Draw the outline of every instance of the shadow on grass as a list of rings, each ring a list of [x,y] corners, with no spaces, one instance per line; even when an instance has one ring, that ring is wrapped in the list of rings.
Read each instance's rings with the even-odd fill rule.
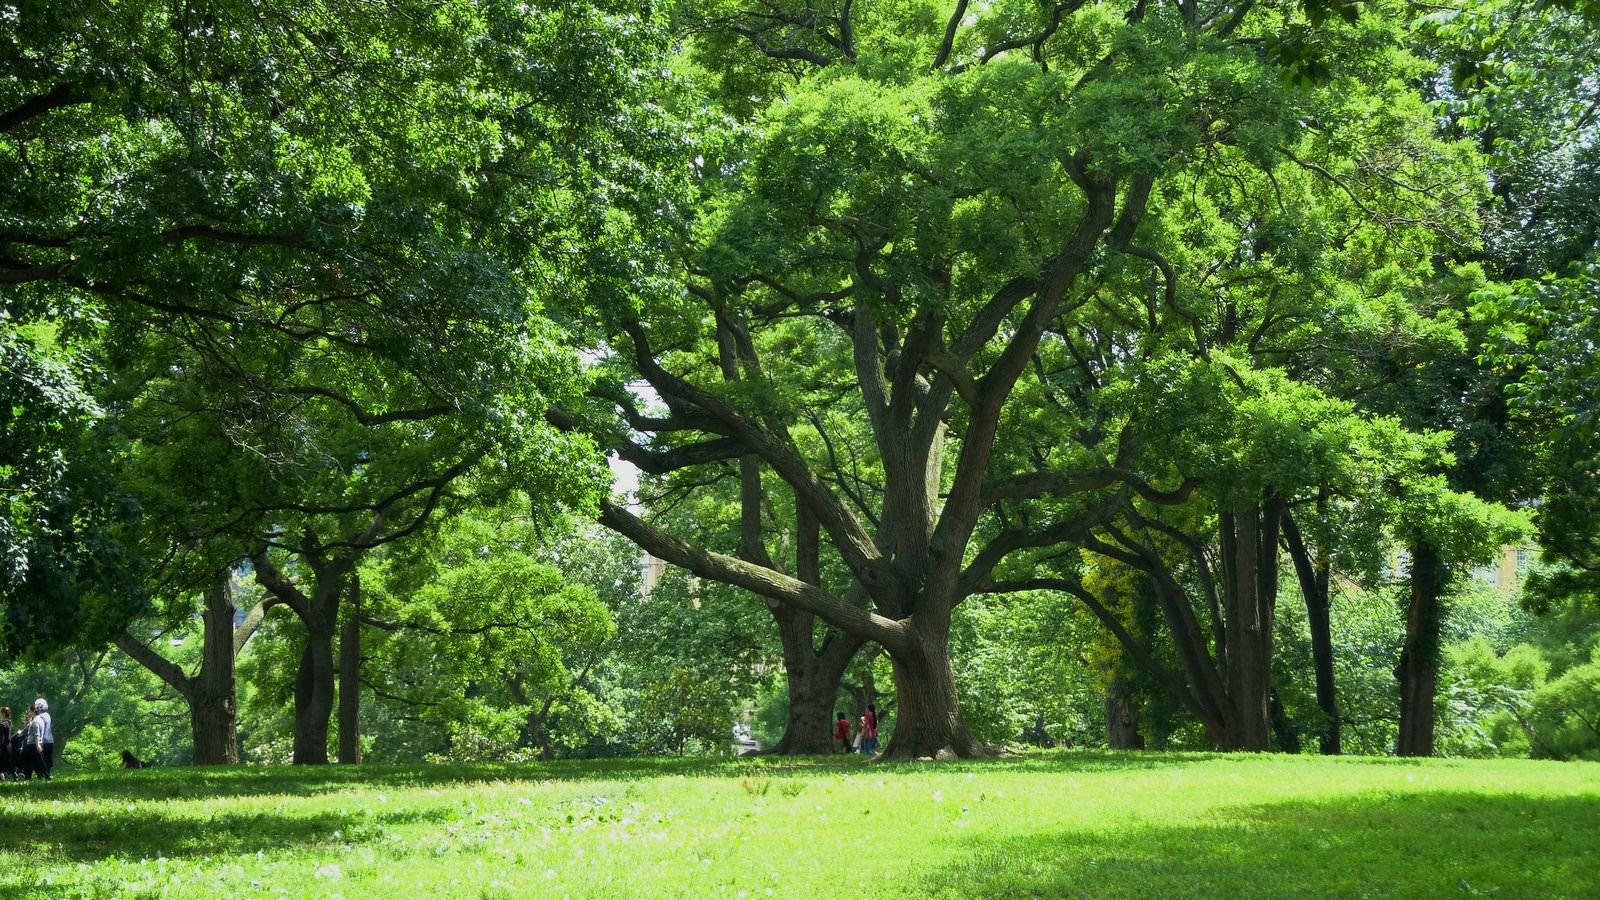
[[[992,758],[943,762],[909,761],[870,762],[860,755],[688,759],[656,758],[573,760],[521,764],[497,763],[412,765],[190,767],[129,772],[117,771],[72,774],[47,783],[0,784],[0,808],[10,803],[12,797],[72,801],[102,799],[166,801],[265,795],[310,796],[359,788],[372,789],[441,788],[523,781],[583,782],[644,780],[665,777],[740,777],[756,772],[774,777],[805,777],[830,772],[866,771],[902,773],[927,772],[963,772],[1096,773],[1145,771],[1184,767],[1215,760],[1294,759],[1280,756],[1257,757],[1205,752],[1168,753],[1091,750],[1045,750]],[[1319,764],[1402,766],[1449,763],[1388,758],[1342,757]]]
[[[1009,840],[983,839],[966,857],[930,872],[912,893],[942,897],[1156,897],[1189,896],[1263,897],[1424,896],[1496,894],[1503,897],[1600,897],[1600,858],[1594,854],[1594,835],[1600,832],[1600,798],[1437,792],[1429,794],[1370,794],[1319,802],[1291,801],[1223,809],[1210,821],[1169,826],[1111,825],[1102,830],[1043,832]]]
[[[737,778],[755,772],[776,777],[805,777],[834,771],[949,772],[1011,770],[1033,772],[1097,772],[1146,770],[1188,765],[1225,756],[1218,754],[1167,754],[1090,751],[1049,751],[1021,756],[945,762],[870,762],[858,755],[806,757],[762,757],[739,759],[685,759],[651,758],[558,761],[526,764],[458,764],[383,766],[260,767],[256,766],[156,769],[133,772],[114,771],[69,775],[52,781],[0,785],[0,808],[22,799],[73,801],[109,799],[135,801],[201,800],[218,797],[271,795],[310,796],[358,788],[370,789],[443,788],[522,781],[628,781],[678,776]]]
[[[733,760],[634,759],[569,761],[531,764],[455,764],[421,765],[183,767],[126,772],[118,771],[73,774],[50,782],[0,784],[0,809],[22,800],[56,800],[67,802],[86,800],[170,801],[197,800],[220,797],[277,795],[305,797],[354,789],[390,790],[448,788],[522,781],[624,781],[680,775],[689,776],[739,775],[746,770]]]
[[[450,809],[408,810],[373,815],[359,810],[296,815],[270,811],[221,812],[195,817],[168,815],[138,807],[114,808],[88,806],[63,813],[55,809],[38,815],[8,810],[0,816],[0,849],[27,855],[41,855],[64,860],[99,860],[113,855],[130,859],[146,859],[249,854],[319,846],[368,843],[382,838],[387,829],[419,821],[442,821],[451,815]]]
[[[867,771],[900,773],[949,772],[1107,773],[1163,770],[1219,760],[1296,759],[1282,756],[1258,757],[1206,752],[1168,753],[1091,750],[1045,750],[993,758],[942,762],[870,762],[860,755],[689,759],[657,758],[573,760],[520,764],[465,764],[280,767],[191,767],[130,772],[115,771],[73,774],[48,783],[0,784],[0,808],[10,804],[14,796],[67,802],[101,799],[166,801],[266,795],[311,796],[358,788],[387,790],[465,787],[470,785],[528,781],[576,782],[645,780],[672,776],[737,778],[754,773],[775,777],[805,777],[832,772]],[[1319,759],[1318,765],[1394,766],[1451,765],[1450,761],[1342,757]]]

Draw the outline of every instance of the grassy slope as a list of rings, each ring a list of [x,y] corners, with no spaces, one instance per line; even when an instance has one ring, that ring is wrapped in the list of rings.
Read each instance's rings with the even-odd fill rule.
[[[47,784],[0,784],[0,894],[55,896],[631,896],[1172,896],[1439,896],[1495,892],[1502,896],[1600,896],[1600,764],[1086,754],[1051,755],[981,763],[894,766],[820,760],[805,763],[636,761],[517,767],[171,770],[74,777]]]

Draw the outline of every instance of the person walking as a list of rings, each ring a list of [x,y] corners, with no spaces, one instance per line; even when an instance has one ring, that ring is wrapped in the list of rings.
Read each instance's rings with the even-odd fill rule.
[[[850,724],[843,711],[837,711],[834,726],[834,737],[838,753],[851,753],[850,738]]]
[[[862,717],[863,727],[863,737],[861,749],[863,754],[871,756],[877,752],[878,746],[877,716],[875,704],[869,704],[867,711]]]
[[[43,780],[51,780],[51,771],[53,760],[53,734],[47,701],[41,697],[34,700],[33,709],[35,714],[32,723],[31,743],[37,754],[35,764]]]

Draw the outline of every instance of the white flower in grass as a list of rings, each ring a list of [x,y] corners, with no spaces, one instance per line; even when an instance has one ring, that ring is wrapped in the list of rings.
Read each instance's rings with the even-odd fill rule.
[[[338,879],[342,878],[342,870],[339,864],[335,863],[330,863],[317,868],[314,873],[316,878]]]

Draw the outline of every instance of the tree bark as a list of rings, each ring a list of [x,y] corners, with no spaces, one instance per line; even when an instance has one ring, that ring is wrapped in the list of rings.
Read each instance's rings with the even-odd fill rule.
[[[1223,749],[1257,751],[1270,750],[1269,701],[1271,645],[1271,599],[1264,594],[1269,584],[1275,585],[1275,579],[1267,576],[1266,569],[1276,567],[1276,527],[1272,526],[1272,543],[1267,545],[1262,510],[1254,504],[1242,504],[1221,515],[1226,559],[1231,557],[1224,596],[1227,650],[1227,685],[1233,713],[1223,738]]]
[[[775,755],[817,755],[833,753],[833,709],[845,669],[864,643],[864,639],[829,629],[819,650],[815,645],[816,615],[769,599],[766,606],[778,625],[786,674],[789,708],[783,736],[771,751]],[[819,524],[802,497],[796,495],[796,576],[808,584],[821,586]],[[759,497],[759,487],[745,490],[746,509],[750,508],[749,498]],[[752,532],[747,524],[746,535]]]
[[[1137,699],[1127,680],[1120,674],[1113,677],[1106,690],[1105,703],[1107,742],[1110,749],[1125,750],[1143,750],[1146,745],[1140,726],[1139,707]]]
[[[338,615],[345,579],[355,567],[360,551],[352,549],[330,560],[324,553],[322,544],[308,530],[297,552],[312,571],[312,586],[309,596],[273,563],[266,549],[251,557],[258,582],[280,602],[292,608],[307,632],[296,676],[292,762],[296,764],[328,764],[328,738],[335,700],[335,663],[334,642],[338,629]],[[379,514],[359,540],[363,545],[371,541],[384,520]]]
[[[1316,700],[1323,719],[1318,735],[1320,752],[1324,755],[1338,755],[1341,751],[1341,720],[1337,697],[1331,636],[1330,569],[1326,556],[1320,554],[1314,558],[1293,518],[1286,513],[1284,517],[1284,531],[1285,543],[1293,563],[1306,606],[1314,672]]]
[[[334,644],[341,579],[319,577],[310,601],[309,615],[304,618],[306,641],[299,664],[295,688],[295,723],[292,762],[298,765],[323,765],[329,763],[328,744],[331,717],[334,710]]]
[[[1435,699],[1439,662],[1439,644],[1442,615],[1442,596],[1448,581],[1448,571],[1436,547],[1429,540],[1418,537],[1411,546],[1410,589],[1404,642],[1396,671],[1400,692],[1400,724],[1396,750],[1397,756],[1431,756],[1434,751]]]
[[[183,698],[189,709],[194,763],[202,766],[238,763],[237,714],[235,661],[242,648],[259,627],[272,601],[265,601],[253,608],[236,629],[233,624],[237,612],[233,597],[230,574],[204,594],[201,665],[192,675],[124,632],[115,639],[116,644],[134,660],[158,676]]]
[[[189,701],[194,754],[193,760],[196,765],[222,765],[238,763],[234,620],[237,612],[230,579],[206,592],[202,616],[203,626],[202,664],[193,679]]]
[[[879,757],[895,759],[946,758],[952,756],[965,758],[989,755],[989,750],[974,739],[964,724],[948,651],[948,627],[929,629],[929,621],[913,624],[904,639],[888,649],[894,674],[897,717],[894,733],[881,752]]]
[[[783,738],[769,751],[776,755],[822,755],[834,752],[833,733],[835,705],[844,671],[864,643],[863,639],[833,632],[826,637],[821,651],[815,648],[813,642],[814,615],[780,604],[768,603],[769,609],[778,623],[782,642],[789,707]]]
[[[350,612],[341,628],[339,656],[339,763],[344,764],[356,764],[360,762],[360,734],[359,711],[360,707],[361,591],[359,575],[352,575],[350,582]]]
[[[831,687],[820,679],[805,679],[790,671],[788,675],[789,689],[789,707],[783,736],[770,752],[776,755],[826,755],[835,751],[832,735],[833,717],[838,680],[834,680]]]

